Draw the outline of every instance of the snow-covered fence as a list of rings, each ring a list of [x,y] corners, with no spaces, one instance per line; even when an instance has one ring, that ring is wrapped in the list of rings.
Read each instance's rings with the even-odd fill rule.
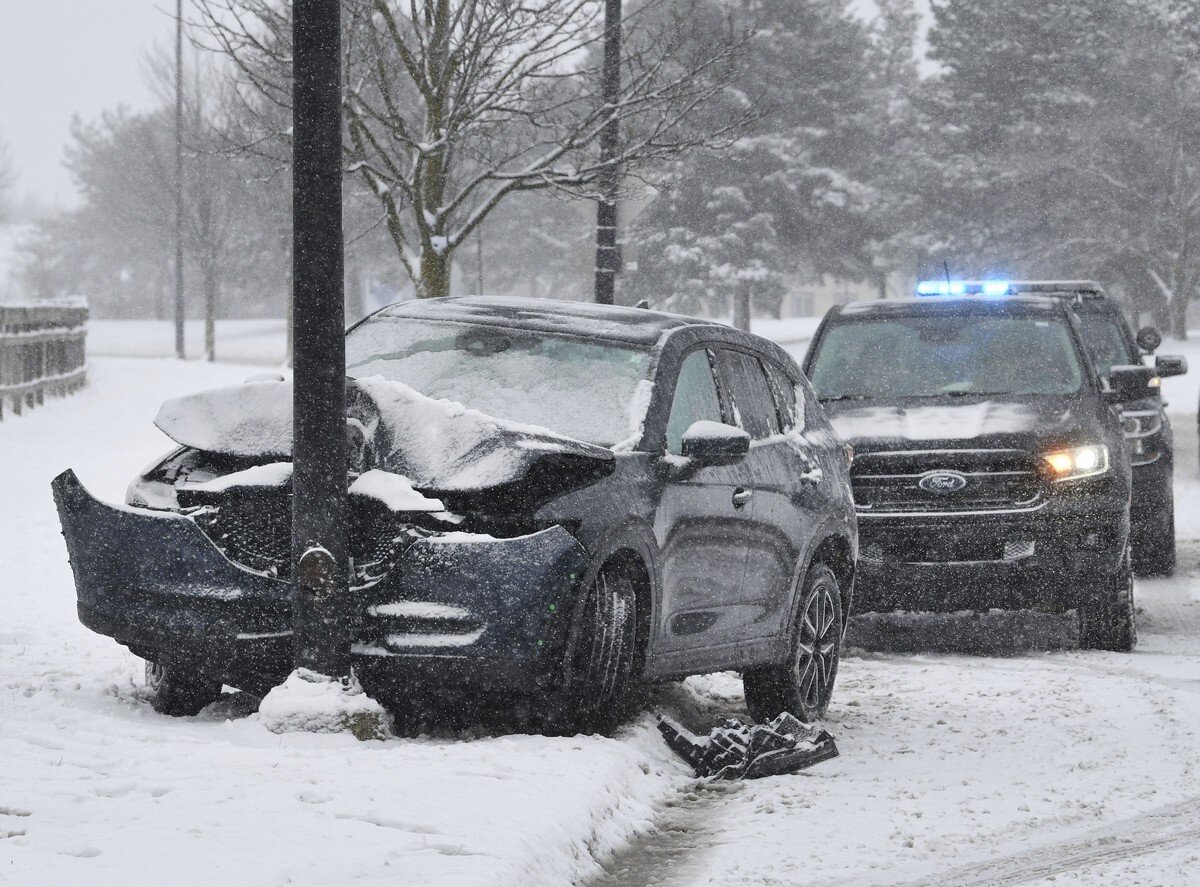
[[[0,305],[0,421],[4,418],[5,401],[11,403],[13,414],[20,415],[24,406],[42,405],[47,394],[63,396],[81,387],[86,382],[85,341],[88,309],[85,303],[77,302],[43,305]]]

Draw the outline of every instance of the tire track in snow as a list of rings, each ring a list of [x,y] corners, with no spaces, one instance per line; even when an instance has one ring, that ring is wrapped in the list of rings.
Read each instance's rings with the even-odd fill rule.
[[[999,887],[1022,884],[1088,868],[1193,844],[1200,840],[1200,795],[1091,831],[1080,837],[941,872],[927,878],[904,882],[895,887],[941,887],[947,883],[963,887]]]
[[[712,816],[716,801],[742,789],[741,783],[722,783],[697,780],[687,789],[683,789],[662,804],[654,826],[603,866],[605,874],[588,882],[587,887],[665,887],[688,884],[703,867],[705,850],[720,842],[720,824]]]

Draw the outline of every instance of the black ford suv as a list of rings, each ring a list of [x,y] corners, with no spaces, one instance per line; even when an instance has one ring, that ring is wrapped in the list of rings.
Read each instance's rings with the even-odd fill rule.
[[[1167,575],[1174,571],[1176,556],[1173,490],[1173,440],[1171,426],[1164,408],[1159,380],[1187,373],[1186,359],[1177,355],[1159,355],[1154,362],[1155,376],[1144,396],[1122,405],[1121,418],[1132,467],[1131,534],[1133,568],[1137,575]],[[1065,299],[1079,319],[1083,339],[1100,373],[1106,376],[1113,366],[1142,364],[1144,354],[1153,353],[1161,343],[1161,334],[1153,327],[1143,327],[1135,336],[1119,306],[1107,297],[1101,285],[1091,281],[1033,281],[1009,283],[1009,292],[1040,294]]]
[[[1078,319],[1064,300],[1024,296],[947,295],[851,305],[831,309],[811,343],[804,367],[835,428],[855,450],[851,478],[861,534],[856,597],[859,611],[1035,608],[1056,611],[1077,610],[1083,647],[1128,651],[1136,642],[1129,544],[1130,463],[1121,427],[1120,406],[1145,396],[1153,370],[1138,366],[1112,368],[1103,380],[1088,356]]]

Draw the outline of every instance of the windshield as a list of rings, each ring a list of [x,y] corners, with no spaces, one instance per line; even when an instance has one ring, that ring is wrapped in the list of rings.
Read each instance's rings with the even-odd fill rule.
[[[1084,378],[1068,327],[1058,320],[1037,316],[913,316],[879,319],[841,320],[828,327],[820,340],[809,375],[813,387],[823,400],[846,398],[900,398],[957,395],[1062,395],[1078,391]]]
[[[1121,321],[1110,315],[1080,313],[1078,315],[1085,343],[1099,372],[1106,376],[1113,366],[1141,363],[1139,359],[1132,359],[1129,346],[1120,327]]]
[[[356,379],[377,376],[404,383],[430,398],[452,400],[495,417],[546,428],[572,438],[610,447],[639,433],[644,414],[644,398],[639,396],[650,365],[649,351],[614,344],[587,342],[547,333],[455,322],[435,322],[385,317],[360,325],[346,337],[347,373]]]

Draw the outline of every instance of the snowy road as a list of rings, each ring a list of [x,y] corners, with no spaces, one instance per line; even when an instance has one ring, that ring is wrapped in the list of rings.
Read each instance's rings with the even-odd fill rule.
[[[846,659],[828,722],[843,755],[805,774],[731,786],[699,786],[667,752],[643,715],[615,738],[484,737],[460,742],[442,738],[360,743],[345,738],[270,735],[235,697],[191,720],[154,715],[137,684],[138,661],[120,647],[81,628],[75,618],[72,584],[47,485],[51,476],[71,465],[97,494],[117,500],[128,478],[168,446],[149,421],[165,396],[238,380],[255,369],[163,361],[100,359],[87,391],[0,425],[0,531],[8,556],[0,578],[0,860],[0,885],[282,884],[561,885],[587,880],[604,885],[1010,884],[1073,883],[1189,884],[1200,865],[1200,608],[1191,575],[1200,559],[1200,479],[1196,477],[1195,390],[1179,394],[1181,571],[1172,579],[1138,583],[1142,643],[1133,656],[1064,650],[987,658],[932,654],[866,654]],[[740,684],[730,676],[714,676],[658,691],[653,702],[696,724],[740,709]],[[1044,635],[1069,644],[1058,624]]]

